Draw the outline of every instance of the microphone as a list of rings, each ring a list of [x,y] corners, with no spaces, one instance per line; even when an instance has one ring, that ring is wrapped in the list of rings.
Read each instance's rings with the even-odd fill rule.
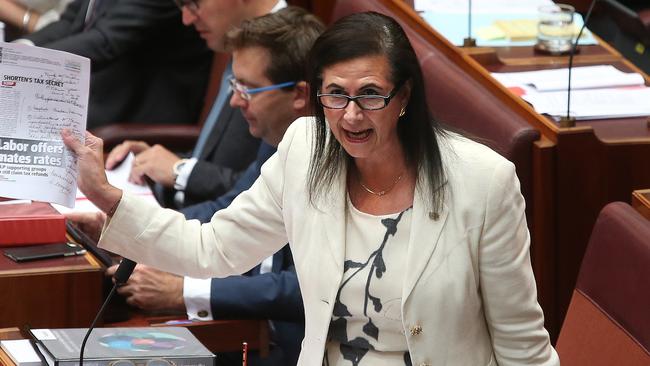
[[[92,323],[89,328],[82,342],[79,359],[79,366],[83,366],[83,358],[86,342],[96,323],[103,313],[107,305],[119,286],[125,284],[132,273],[137,263],[124,257],[115,272],[114,277],[115,283]]]
[[[463,47],[476,47],[476,39],[472,38],[472,0],[468,0],[468,37],[463,39]]]
[[[575,54],[577,50],[579,40],[583,32],[592,13],[594,7],[598,0],[592,0],[584,19],[583,24],[571,48],[569,56],[568,71],[567,99],[567,111],[566,116],[560,117],[560,127],[575,127],[576,119],[570,115],[571,82],[572,76],[573,59]]]
[[[115,283],[117,285],[121,285],[125,284],[132,273],[137,263],[127,258],[123,258],[118,267],[114,275]]]

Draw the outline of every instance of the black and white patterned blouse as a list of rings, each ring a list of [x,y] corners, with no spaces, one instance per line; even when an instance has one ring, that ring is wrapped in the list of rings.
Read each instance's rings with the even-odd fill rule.
[[[345,365],[362,366],[369,365],[376,366],[411,365],[401,317],[401,301],[408,247],[412,212],[410,208],[400,213],[377,216],[364,213],[356,209],[348,199],[346,225],[346,250],[343,279],[338,292],[329,331],[329,335],[323,362],[324,366],[338,366]]]

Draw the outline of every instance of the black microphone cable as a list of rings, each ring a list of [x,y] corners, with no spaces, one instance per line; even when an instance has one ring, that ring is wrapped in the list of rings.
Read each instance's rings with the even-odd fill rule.
[[[566,124],[573,120],[570,115],[571,84],[572,74],[573,60],[574,56],[577,51],[578,43],[586,26],[591,15],[595,5],[599,0],[592,0],[584,19],[583,24],[572,46],[571,51],[569,56],[568,71],[567,101],[567,112],[564,120]]]
[[[79,366],[83,366],[83,359],[85,347],[87,341],[98,320],[103,314],[107,305],[119,286],[125,284],[132,273],[137,263],[126,258],[123,258],[114,275],[115,282],[107,297],[89,328],[82,342],[79,359]]]

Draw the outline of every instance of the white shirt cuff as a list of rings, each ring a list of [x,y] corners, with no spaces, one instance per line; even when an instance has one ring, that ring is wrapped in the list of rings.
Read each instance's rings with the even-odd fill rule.
[[[198,160],[195,158],[190,158],[180,167],[178,176],[176,178],[174,186],[175,190],[184,191],[187,185],[188,180],[191,173]]]
[[[27,45],[31,46],[35,46],[35,45],[31,40],[22,38],[21,39],[17,39],[11,42],[13,43]]]
[[[184,277],[183,295],[187,314],[189,320],[199,320],[204,321],[213,320],[210,303],[211,279],[197,279],[188,277]]]
[[[41,15],[37,21],[34,28],[34,31],[37,31],[48,25],[53,22],[57,21],[59,19],[60,15],[58,11],[54,9],[51,9],[46,12],[41,14]]]
[[[263,274],[268,273],[272,271],[273,259],[273,255],[269,256],[271,257],[268,257],[261,263],[260,268],[260,274]]]

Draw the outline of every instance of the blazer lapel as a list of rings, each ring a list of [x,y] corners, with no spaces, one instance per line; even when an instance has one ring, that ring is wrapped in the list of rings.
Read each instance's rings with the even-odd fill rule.
[[[402,296],[403,305],[412,291],[438,245],[439,238],[448,216],[448,210],[445,203],[440,212],[431,211],[428,204],[429,195],[420,193],[420,189],[416,189],[414,202],[410,236],[407,257],[407,266],[408,270],[405,274],[404,286]]]
[[[325,232],[327,241],[327,245],[333,257],[338,273],[343,274],[343,265],[345,258],[345,238],[347,193],[346,188],[346,178],[347,172],[342,172],[329,190],[329,194],[323,196],[320,202],[324,207],[319,211],[320,221]]]

